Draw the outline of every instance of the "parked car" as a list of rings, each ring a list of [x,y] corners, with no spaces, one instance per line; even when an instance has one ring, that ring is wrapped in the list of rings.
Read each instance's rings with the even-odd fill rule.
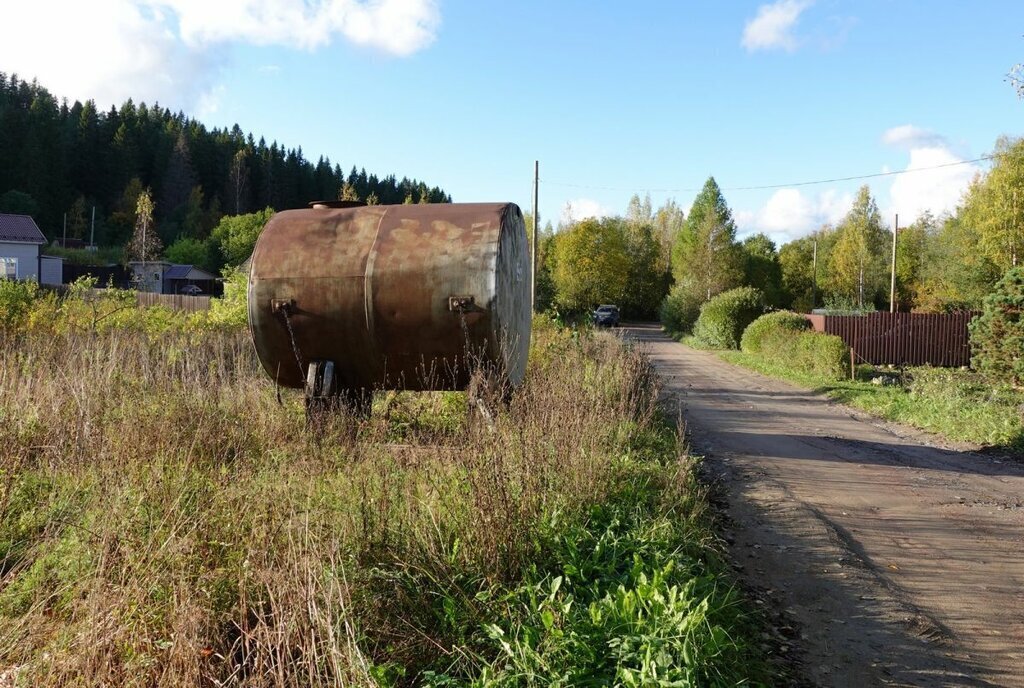
[[[203,293],[202,289],[196,285],[184,285],[178,292],[182,294],[194,296],[199,295]]]
[[[592,314],[593,323],[597,326],[612,327],[618,327],[620,320],[619,308],[615,305],[605,305],[600,305]]]

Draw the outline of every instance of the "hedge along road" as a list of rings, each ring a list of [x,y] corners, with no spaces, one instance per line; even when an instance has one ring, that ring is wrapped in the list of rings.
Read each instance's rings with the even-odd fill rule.
[[[667,338],[656,325],[626,327],[626,334],[641,342],[664,381],[666,401],[672,414],[679,403],[691,436],[692,452],[704,455],[706,476],[719,485],[726,513],[725,536],[743,581],[773,600],[808,680],[819,685],[1024,686],[1024,465],[938,443],[937,439],[904,427],[886,424],[799,388],[729,365],[712,354],[690,349]]]

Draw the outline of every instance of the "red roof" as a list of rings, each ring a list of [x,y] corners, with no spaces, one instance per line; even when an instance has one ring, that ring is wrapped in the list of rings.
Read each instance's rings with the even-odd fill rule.
[[[25,243],[46,244],[47,242],[43,234],[30,215],[0,214],[0,241],[19,242]]]

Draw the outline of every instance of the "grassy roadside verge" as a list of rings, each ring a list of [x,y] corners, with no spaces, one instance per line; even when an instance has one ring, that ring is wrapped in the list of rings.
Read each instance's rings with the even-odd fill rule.
[[[245,338],[239,333],[71,329],[7,333],[0,342],[0,522],[0,674],[17,673],[17,685],[303,686],[726,685],[771,683],[758,628],[719,556],[691,461],[658,411],[656,383],[645,360],[612,336],[574,333],[548,326],[536,331],[528,379],[492,427],[469,423],[461,395],[379,395],[371,419],[337,418],[315,439],[305,431],[300,396],[286,393],[280,407]]]
[[[572,524],[557,518],[542,529],[539,548],[546,563],[528,566],[519,585],[488,591],[484,597],[497,603],[489,622],[475,632],[483,667],[471,680],[430,673],[425,685],[439,686],[606,685],[631,686],[723,686],[771,684],[771,670],[764,647],[759,645],[759,622],[732,581],[710,528],[705,497],[695,478],[693,461],[679,457],[674,430],[663,425],[617,459],[618,486],[604,503],[593,506],[583,520]]]
[[[955,440],[1002,448],[1017,453],[1024,453],[1024,394],[1005,388],[994,388],[969,371],[921,367],[905,369],[903,384],[877,385],[869,381],[880,372],[870,366],[859,366],[856,380],[837,381],[811,375],[782,366],[768,363],[756,355],[738,351],[715,351],[723,360],[773,377],[791,382],[885,419],[913,426]]]

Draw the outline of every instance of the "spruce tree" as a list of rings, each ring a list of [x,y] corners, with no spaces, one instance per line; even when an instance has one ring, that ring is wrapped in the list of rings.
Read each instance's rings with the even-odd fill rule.
[[[695,199],[681,231],[674,242],[672,257],[672,268],[677,284],[685,285],[706,300],[719,293],[739,285],[743,275],[743,258],[735,239],[736,229],[731,212],[714,178],[709,176],[702,190]]]

